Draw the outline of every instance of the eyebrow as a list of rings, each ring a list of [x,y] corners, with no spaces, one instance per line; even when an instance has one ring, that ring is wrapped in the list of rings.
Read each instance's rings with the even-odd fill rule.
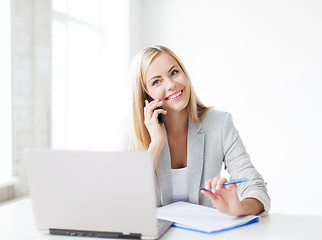
[[[168,73],[170,73],[170,71],[177,65],[173,65],[169,70]]]
[[[148,82],[149,82],[153,79],[155,78],[159,78],[162,76],[155,76],[151,78]],[[178,65],[174,65],[169,69],[168,73],[175,67]]]

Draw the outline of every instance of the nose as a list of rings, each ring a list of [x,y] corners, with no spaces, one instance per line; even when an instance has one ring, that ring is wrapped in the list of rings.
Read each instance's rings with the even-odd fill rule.
[[[168,91],[174,90],[176,88],[176,84],[172,79],[168,78],[166,78],[166,82],[167,86],[166,84],[167,87],[166,87]]]

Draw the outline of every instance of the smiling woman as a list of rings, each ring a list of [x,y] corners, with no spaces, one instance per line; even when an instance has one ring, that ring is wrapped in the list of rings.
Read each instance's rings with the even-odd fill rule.
[[[168,48],[161,46],[152,46],[144,49],[138,53],[132,62],[132,69],[133,91],[132,106],[133,110],[131,135],[129,149],[134,150],[146,150],[152,154],[154,163],[158,206],[163,206],[175,201],[186,201],[207,206],[212,206],[224,213],[235,216],[262,214],[267,214],[270,207],[270,201],[264,180],[251,163],[238,133],[233,124],[231,115],[229,113],[211,109],[203,105],[198,99],[194,91],[186,70],[177,56]],[[250,180],[237,186],[234,184],[225,186],[226,178],[220,178],[221,170],[223,163],[233,179],[246,178]],[[159,122],[158,117],[161,113],[164,117],[164,123]],[[156,100],[149,101],[144,97],[148,95]],[[205,186],[205,190],[200,190],[200,186]],[[179,192],[177,189],[184,190]]]
[[[133,59],[131,64],[130,75],[133,81],[132,84],[132,122],[129,148],[132,150],[141,150],[148,149],[151,139],[146,127],[143,122],[144,116],[143,110],[145,106],[145,96],[144,92],[149,93],[149,89],[153,95],[152,97],[162,99],[171,97],[171,94],[176,94],[178,93],[169,91],[166,96],[162,96],[164,93],[157,93],[158,86],[162,86],[162,82],[179,77],[179,80],[185,82],[185,85],[188,86],[188,94],[184,94],[190,99],[187,109],[191,115],[192,119],[198,123],[205,115],[209,109],[204,105],[201,102],[196,95],[186,70],[179,58],[169,49],[162,46],[153,46],[155,47],[145,49],[139,52]],[[155,57],[163,61],[171,60],[171,62],[164,67],[158,61],[154,61]],[[160,76],[161,71],[160,66],[165,73]],[[166,53],[160,57],[158,53]],[[176,91],[181,91],[175,86]],[[171,84],[172,84],[172,81],[167,81]],[[152,76],[147,76],[148,73]],[[171,111],[171,108],[167,109]]]

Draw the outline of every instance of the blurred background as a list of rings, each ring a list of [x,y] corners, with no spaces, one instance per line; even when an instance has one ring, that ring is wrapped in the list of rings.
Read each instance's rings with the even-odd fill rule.
[[[128,77],[129,63],[138,50],[151,45],[159,44],[167,46],[177,54],[187,69],[198,96],[204,104],[232,113],[234,121],[253,163],[266,180],[272,203],[271,212],[299,214],[322,215],[322,189],[319,176],[322,169],[322,94],[322,1],[316,0],[236,0],[224,1],[202,0],[117,0],[1,0],[0,5],[0,113],[0,202],[28,195],[27,178],[23,158],[24,149],[31,148],[122,150],[123,136],[128,132],[128,124],[130,84]]]

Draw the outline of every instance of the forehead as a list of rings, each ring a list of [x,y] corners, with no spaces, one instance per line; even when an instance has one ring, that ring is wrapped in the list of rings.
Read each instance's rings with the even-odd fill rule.
[[[156,76],[164,74],[162,73],[167,73],[171,67],[178,64],[175,58],[168,54],[169,53],[162,52],[158,54],[157,54],[152,61],[149,66],[146,73],[146,79],[151,79],[149,78]]]

